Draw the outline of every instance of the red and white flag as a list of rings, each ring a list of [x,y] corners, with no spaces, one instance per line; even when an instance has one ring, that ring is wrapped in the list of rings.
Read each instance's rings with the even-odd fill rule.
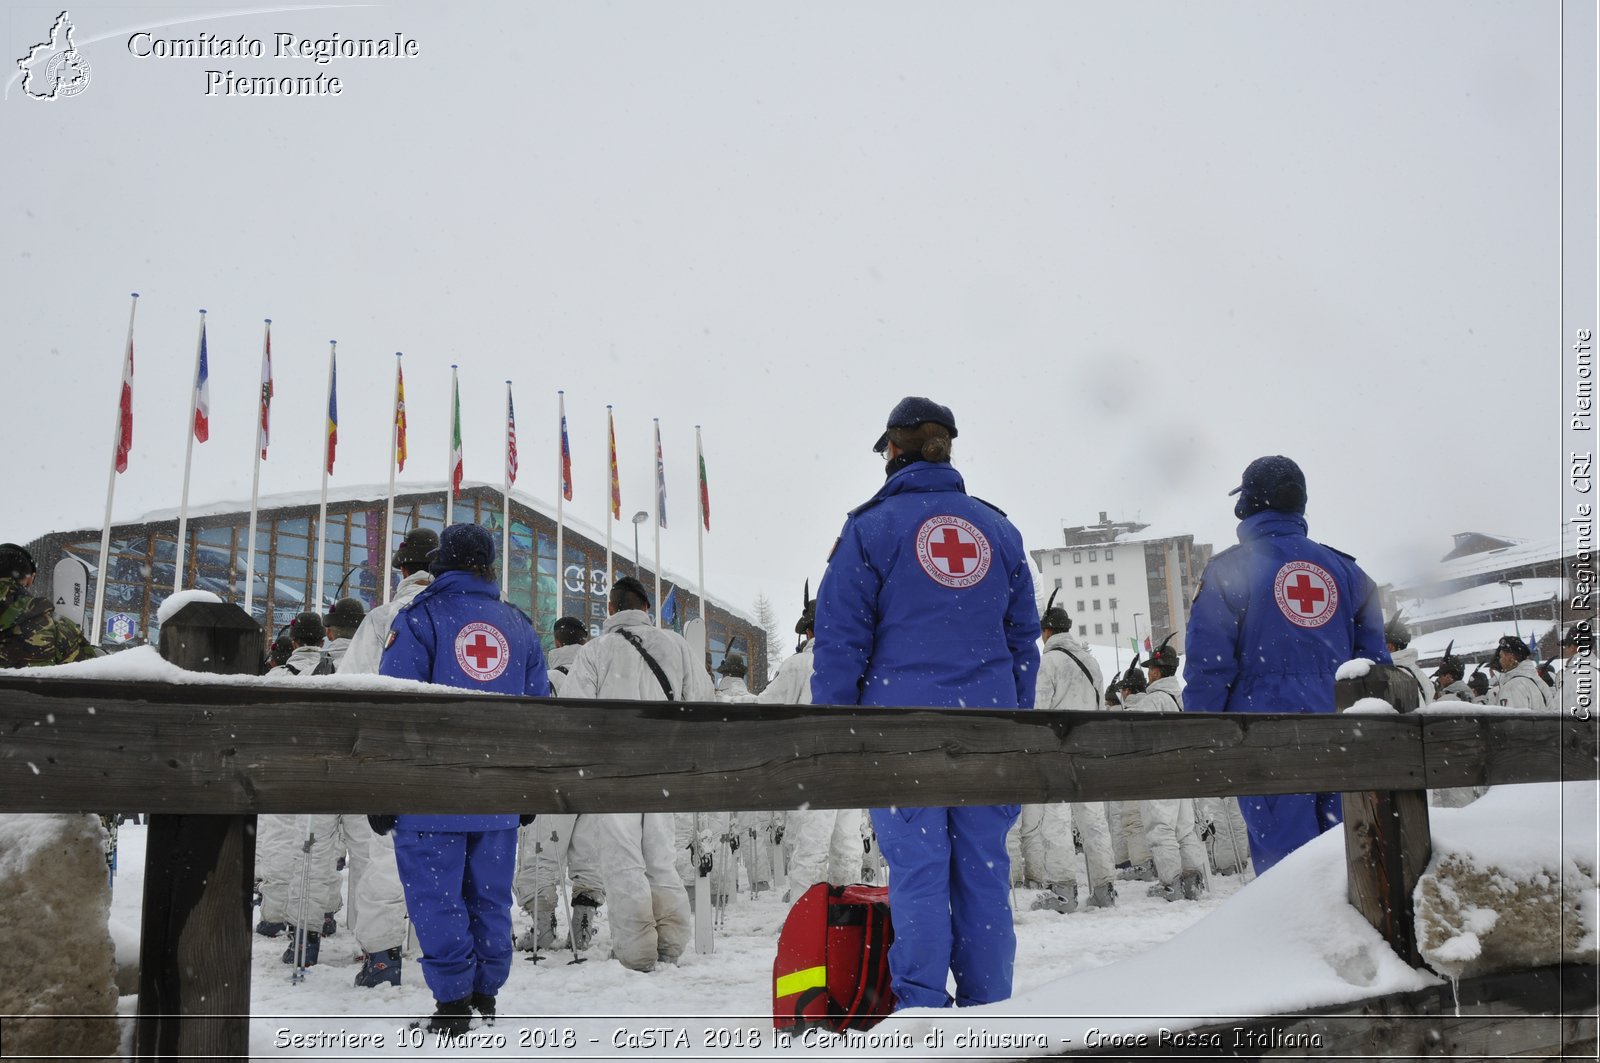
[[[132,391],[134,375],[134,354],[132,312],[130,318],[125,360],[119,402],[117,441],[115,447],[115,468],[118,473],[126,472],[131,447],[133,426]]]
[[[511,390],[511,382],[507,380],[507,430],[506,453],[506,479],[508,484],[515,484],[518,468],[518,455],[514,407]]]
[[[202,311],[197,366],[197,375],[195,385],[193,430],[197,441],[204,442],[209,438],[209,379],[208,358],[204,311]]]

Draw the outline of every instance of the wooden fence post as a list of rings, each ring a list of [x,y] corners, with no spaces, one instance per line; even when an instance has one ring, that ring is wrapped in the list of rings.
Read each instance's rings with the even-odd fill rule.
[[[141,1059],[247,1058],[248,1050],[255,816],[154,814],[149,821],[144,882],[138,1014],[135,1030],[135,1057]],[[179,610],[160,628],[160,655],[188,670],[221,674],[255,674],[260,666],[263,638],[260,627],[236,605],[193,601]]]
[[[1399,956],[1416,969],[1425,966],[1418,949],[1412,893],[1432,854],[1426,788],[1412,789],[1341,794],[1345,834],[1349,901],[1382,935]],[[1335,681],[1335,705],[1341,713],[1364,698],[1379,698],[1404,714],[1420,706],[1421,692],[1414,677],[1407,670],[1389,665],[1376,665],[1364,676]]]

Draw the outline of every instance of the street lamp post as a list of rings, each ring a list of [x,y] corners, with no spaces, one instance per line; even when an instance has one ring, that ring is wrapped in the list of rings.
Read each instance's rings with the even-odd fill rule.
[[[1519,640],[1521,639],[1514,590],[1522,585],[1521,581],[1502,578],[1496,582],[1507,587],[1513,612],[1514,633]]]
[[[645,511],[637,511],[631,519],[634,531],[635,559],[635,578],[641,578],[639,535],[639,525],[649,519],[649,513]]]

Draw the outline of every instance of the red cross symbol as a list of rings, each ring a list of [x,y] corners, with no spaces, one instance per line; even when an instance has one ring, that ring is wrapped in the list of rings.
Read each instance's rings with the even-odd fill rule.
[[[951,526],[945,526],[941,540],[930,544],[928,550],[932,556],[944,562],[952,575],[963,575],[966,571],[966,559],[977,559],[979,550],[976,544],[964,541],[957,530]]]
[[[475,634],[465,647],[463,652],[472,659],[477,668],[482,671],[488,671],[493,663],[498,659],[500,651],[498,645],[480,632]]]
[[[1326,591],[1320,586],[1314,585],[1306,573],[1300,573],[1284,595],[1293,600],[1303,614],[1310,615],[1316,612],[1316,605],[1326,598]]]

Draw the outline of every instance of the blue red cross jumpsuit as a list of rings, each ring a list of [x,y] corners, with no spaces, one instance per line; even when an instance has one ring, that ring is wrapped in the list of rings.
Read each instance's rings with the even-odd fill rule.
[[[395,854],[409,912],[424,954],[420,964],[426,981],[438,1002],[458,1001],[478,992],[493,997],[508,977],[513,948],[510,912],[519,816],[512,814],[406,814],[398,816],[394,832]],[[539,639],[525,615],[499,600],[499,584],[465,571],[448,571],[422,590],[396,615],[380,669],[383,675],[504,694],[548,696],[549,684]]]
[[[961,475],[947,463],[916,462],[892,474],[872,499],[849,515],[818,591],[812,696],[814,704],[987,709],[1031,708],[1039,660],[1039,626],[1030,567],[1019,534],[1002,512],[966,494]],[[889,887],[895,939],[889,956],[898,1007],[949,1007],[948,974],[955,974],[955,1002],[962,1006],[1004,1000],[1011,992],[1016,943],[1009,903],[1009,863],[1004,838],[1020,806],[926,807],[909,777],[901,803],[869,811],[890,870]]]
[[[1361,656],[1382,664],[1392,663],[1384,641],[1381,606],[1375,585],[1350,556],[1309,539],[1304,516],[1267,509],[1242,520],[1237,529],[1240,544],[1214,555],[1203,574],[1186,630],[1184,707],[1191,712],[1333,712],[1336,670],[1347,661]],[[1258,874],[1342,819],[1337,793],[1239,797],[1250,837],[1252,862]]]

